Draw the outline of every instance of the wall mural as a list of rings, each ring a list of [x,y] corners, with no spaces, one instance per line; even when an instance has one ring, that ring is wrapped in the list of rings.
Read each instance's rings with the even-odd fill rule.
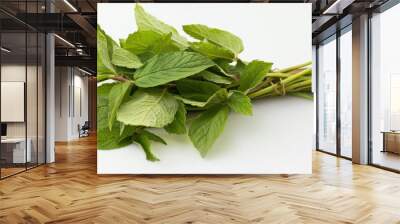
[[[214,6],[209,4],[99,4],[99,23],[97,29],[97,73],[98,87],[97,91],[98,137],[98,173],[273,173],[296,172],[296,165],[293,170],[261,168],[264,163],[240,167],[242,163],[256,162],[260,159],[250,159],[260,156],[274,157],[273,153],[269,155],[263,148],[272,146],[267,143],[274,135],[267,136],[267,129],[280,124],[289,129],[298,128],[295,133],[312,129],[312,74],[310,66],[311,50],[311,40],[308,44],[305,60],[293,65],[278,67],[268,59],[268,52],[261,58],[250,58],[251,54],[241,56],[246,50],[246,42],[240,36],[223,27],[195,21],[198,15],[188,16],[194,23],[182,24],[178,27],[168,24],[146,10],[147,6],[157,12],[178,13],[185,9],[195,12],[195,6],[200,6],[199,10]],[[114,11],[121,7],[130,8],[135,29],[126,36],[121,36],[125,31],[122,25],[110,18],[105,24],[101,21],[114,6],[119,6],[113,10],[116,15],[124,15],[125,11]],[[305,146],[297,145],[306,158],[298,172],[310,172],[312,131],[308,131],[308,139]],[[268,113],[277,115],[264,127],[246,129],[246,125],[240,125],[248,117],[252,117],[248,122],[263,123]],[[262,13],[253,6],[261,5],[266,9],[275,7],[268,4],[240,4],[244,7],[241,15]],[[301,37],[307,42],[310,27],[303,26],[300,34],[296,32],[293,38]],[[288,136],[284,141],[291,141],[303,137],[305,132],[294,136]],[[237,4],[215,4],[219,7],[229,5],[234,11],[238,9]],[[284,35],[264,27],[258,27],[270,31],[270,35]],[[235,143],[251,141],[254,136],[256,145]],[[295,119],[279,118],[280,114],[294,117],[302,115]],[[297,9],[307,16],[309,7]],[[108,27],[113,24],[119,28],[108,33]],[[272,148],[285,150],[285,144],[276,145]],[[281,49],[288,54],[297,49]],[[193,151],[187,158],[183,158],[189,149]],[[289,152],[282,152],[288,157],[295,156]],[[181,163],[182,159],[188,164],[174,165],[170,164]],[[235,155],[230,159],[230,148]],[[172,146],[171,155],[165,156]],[[309,16],[300,19],[308,22]],[[262,45],[275,43],[258,42]],[[259,35],[252,32],[246,35]],[[297,106],[300,111],[292,110]],[[231,136],[236,131],[238,136]],[[183,13],[181,22],[185,21]],[[290,124],[284,121],[293,120]],[[208,16],[205,10],[203,16]]]

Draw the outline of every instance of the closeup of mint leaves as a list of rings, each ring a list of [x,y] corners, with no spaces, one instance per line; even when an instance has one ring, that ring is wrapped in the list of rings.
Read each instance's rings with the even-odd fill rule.
[[[215,142],[224,130],[230,113],[238,113],[248,116],[252,116],[252,101],[264,98],[290,95],[312,99],[311,84],[311,61],[282,69],[273,68],[273,63],[260,60],[245,61],[240,59],[239,55],[244,49],[244,44],[240,38],[230,32],[200,24],[189,24],[182,27],[183,31],[190,36],[190,40],[180,35],[175,28],[159,20],[145,11],[142,5],[136,4],[134,11],[138,30],[123,39],[113,40],[98,24],[97,31],[97,86],[98,148],[102,150],[115,149],[132,144],[140,144],[148,161],[158,161],[157,155],[152,152],[151,145],[155,142],[167,145],[168,139],[163,139],[151,131],[155,129],[162,129],[173,135],[188,135],[193,144],[202,157],[206,157]]]

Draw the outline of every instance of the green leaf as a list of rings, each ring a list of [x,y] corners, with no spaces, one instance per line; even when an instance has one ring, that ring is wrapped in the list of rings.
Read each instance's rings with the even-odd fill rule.
[[[182,97],[198,101],[207,101],[214,93],[220,89],[221,89],[218,85],[205,81],[196,80],[188,79],[184,79],[176,82],[176,86],[178,91]]]
[[[146,135],[148,138],[148,139],[162,144],[167,145],[167,144],[164,139],[163,139],[157,135],[151,132],[146,130],[142,130],[142,134]]]
[[[129,35],[125,45],[125,47],[128,51],[132,52],[140,57],[144,61],[146,61],[157,54],[169,52],[177,51],[181,50],[179,48],[171,38],[172,34],[171,33],[164,35],[159,34],[153,31],[138,31],[134,33]]]
[[[146,64],[137,71],[134,76],[136,85],[143,88],[159,86],[168,83],[172,81],[178,80],[194,75],[216,64],[210,60],[210,59],[200,54],[193,52],[171,52],[153,56]]]
[[[201,114],[195,119],[193,121],[189,130],[189,136],[193,144],[198,150],[203,157],[205,157],[216,140],[220,135],[223,131],[228,117],[229,111],[229,107],[224,105],[218,105],[209,109]]]
[[[243,51],[244,47],[241,39],[233,34],[229,32],[215,28],[211,28],[204,25],[198,24],[194,24],[190,25],[184,25],[183,30],[188,34],[194,38],[200,40],[206,40],[212,43],[216,44],[229,50],[236,55]]]
[[[223,58],[221,59],[226,59],[232,61],[235,57],[234,53],[231,52],[231,51],[221,47],[209,42],[205,42],[204,41],[200,42],[195,42],[190,44],[190,48],[195,51],[204,55],[212,59]]]
[[[172,40],[177,43],[178,46],[182,49],[188,48],[188,44],[186,39],[178,34],[177,30],[173,27],[164,23],[146,12],[145,11],[141,5],[137,4],[136,3],[135,12],[135,17],[138,28],[140,31],[145,30],[150,30],[158,33],[163,35],[171,33],[172,35]]]
[[[186,104],[197,107],[206,107],[221,103],[226,101],[227,99],[228,93],[226,89],[221,89],[216,92],[206,101],[198,101],[181,97],[182,96],[174,96],[185,104]]]
[[[262,81],[266,75],[270,70],[272,66],[272,63],[260,61],[258,60],[254,60],[247,65],[243,71],[240,77],[240,85],[239,90],[244,92],[249,90],[250,89],[255,87],[262,82]]]
[[[221,65],[221,61],[223,61],[227,63],[229,66],[229,62],[224,59],[218,59],[213,63],[216,63],[215,66],[212,67],[208,69],[207,70],[216,74],[223,75],[228,77],[231,78],[235,76],[234,74],[231,74],[226,71],[224,71],[226,70],[217,63],[220,63]]]
[[[134,94],[130,100],[122,104],[120,108],[117,113],[117,120],[125,124],[136,126],[154,127],[161,128],[170,123],[174,120],[175,114],[178,109],[179,105],[178,101],[172,96],[168,93],[166,89],[162,90],[158,89],[138,89]]]
[[[172,34],[170,33],[166,35],[165,35],[160,38],[160,40],[153,44],[149,50],[153,55],[169,52],[178,51],[180,50],[174,43],[172,39]]]
[[[185,134],[186,132],[186,111],[185,107],[183,103],[180,103],[179,106],[178,110],[175,115],[175,117],[172,123],[171,123],[166,126],[165,125],[165,130],[170,133],[177,134]]]
[[[129,35],[125,43],[125,47],[124,48],[137,55],[139,55],[147,52],[150,48],[161,40],[163,36],[160,34],[156,32],[150,30],[146,30],[144,31],[137,31]]]
[[[100,74],[115,74],[115,69],[111,62],[111,58],[113,50],[114,44],[111,38],[103,31],[99,25],[97,27],[97,73]]]
[[[129,68],[116,66],[116,72],[120,75],[125,75],[126,77],[133,78],[133,74],[135,73],[136,69],[131,69]]]
[[[119,41],[120,45],[122,48],[126,48],[126,39],[122,38],[120,38]]]
[[[228,102],[229,107],[236,112],[245,115],[252,115],[252,108],[251,99],[243,93],[239,91],[232,91],[229,97]]]
[[[97,134],[97,145],[98,149],[106,150],[109,149],[115,149],[123,147],[128,145],[131,144],[132,140],[131,139],[131,135],[125,135],[121,136],[120,134],[120,130],[117,123],[115,123],[111,132],[109,128],[98,129]],[[98,110],[98,115],[100,118],[99,114],[106,113],[108,112],[101,112],[101,110]],[[106,118],[108,117],[104,116],[101,118]]]
[[[116,117],[117,111],[119,108],[123,100],[129,93],[132,88],[132,83],[130,82],[125,82],[121,83],[118,83],[114,85],[110,91],[109,96],[109,110],[110,110],[108,119],[109,123],[109,128],[111,131]]]
[[[213,82],[219,84],[226,84],[228,85],[232,83],[232,79],[231,79],[227,77],[221,76],[209,71],[205,70],[198,74],[202,77],[202,78],[208,81]]]
[[[243,60],[238,59],[235,65],[231,65],[225,62],[217,63],[219,65],[228,73],[236,76],[240,76],[240,74],[242,74],[247,64],[242,61]]]
[[[151,146],[151,142],[148,135],[142,132],[141,133],[137,133],[134,135],[133,136],[133,140],[139,144],[140,144],[144,152],[145,152],[146,158],[149,161],[155,162],[160,160],[152,153]]]
[[[131,141],[133,139],[131,138],[134,133],[138,128],[138,127],[128,125],[124,125],[123,123],[116,121],[114,126],[116,126],[112,128],[119,130],[120,138],[120,142],[123,141],[127,140]],[[119,125],[119,129],[118,127]],[[130,141],[129,143],[131,143]]]
[[[108,96],[115,83],[111,84],[103,84],[97,88],[97,147],[100,149],[113,149],[122,147],[131,144],[131,136],[133,133],[134,127],[129,126],[129,127],[124,128],[122,135],[121,132],[121,125],[118,121],[114,123],[111,132],[108,125],[109,108]]]
[[[109,92],[110,92],[112,88],[116,83],[105,83],[97,87],[97,107],[108,106],[108,100]],[[106,124],[108,123],[106,122],[105,122]],[[107,127],[107,125],[104,126]]]
[[[115,48],[112,57],[112,62],[114,65],[129,68],[138,68],[142,66],[143,65],[139,58],[134,54],[129,51],[122,48]]]

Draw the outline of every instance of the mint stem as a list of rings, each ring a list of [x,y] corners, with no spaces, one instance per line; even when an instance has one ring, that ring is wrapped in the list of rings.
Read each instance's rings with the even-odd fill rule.
[[[297,65],[288,67],[286,68],[275,71],[273,72],[276,73],[284,73],[292,71],[297,69],[302,68],[304,67],[312,64],[312,61],[307,61],[309,62],[306,62],[302,64]]]
[[[308,74],[311,74],[311,69],[309,68],[297,73],[292,75],[284,79],[280,82],[273,84],[265,88],[252,93],[248,95],[250,98],[254,98],[267,94],[271,92],[278,87],[282,85],[286,85],[295,80]]]
[[[123,76],[114,76],[109,78],[117,81],[126,82],[130,82],[134,83],[132,80],[128,79]]]

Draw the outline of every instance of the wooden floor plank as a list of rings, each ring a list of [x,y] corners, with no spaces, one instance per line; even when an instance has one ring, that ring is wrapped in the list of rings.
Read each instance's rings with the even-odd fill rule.
[[[213,176],[202,175],[166,176],[160,175],[156,176],[110,175],[100,176],[96,174],[96,137],[92,136],[84,139],[66,144],[56,144],[56,163],[43,166],[0,181],[0,223],[175,223],[354,223],[400,223],[400,175],[368,166],[355,165],[348,161],[318,152],[313,153],[313,175],[235,175]]]

